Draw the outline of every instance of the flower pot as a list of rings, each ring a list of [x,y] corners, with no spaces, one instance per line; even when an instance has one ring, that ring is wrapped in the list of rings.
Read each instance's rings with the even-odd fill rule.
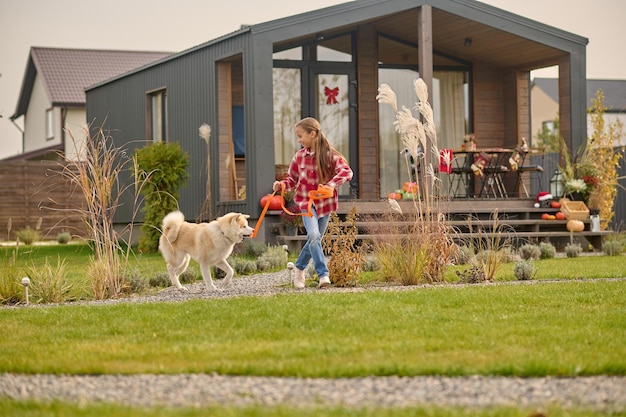
[[[568,194],[568,198],[572,201],[585,201],[584,195],[578,192],[573,192]]]

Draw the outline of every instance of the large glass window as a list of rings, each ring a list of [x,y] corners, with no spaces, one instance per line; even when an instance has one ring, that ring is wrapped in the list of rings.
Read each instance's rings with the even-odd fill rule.
[[[392,107],[386,104],[379,104],[379,155],[380,177],[380,192],[382,197],[395,190],[400,188],[404,182],[409,181],[410,176],[407,163],[407,157],[399,135],[395,130],[394,123],[396,119],[396,115]],[[404,107],[413,108],[416,98],[412,82],[419,77],[417,71],[393,69],[379,69],[379,84],[387,84],[393,89],[397,96],[398,108]]]
[[[273,89],[274,127],[275,159],[276,164],[284,165],[289,164],[293,156],[300,146],[297,142],[295,134],[295,125],[301,118],[301,110],[302,106],[301,93],[301,70],[296,68],[273,68]]]
[[[437,146],[441,149],[460,149],[465,135],[469,132],[468,123],[468,86],[465,81],[467,73],[463,71],[434,71],[433,90],[429,95],[433,109],[437,135]],[[401,187],[404,182],[409,181],[411,176],[406,159],[408,156],[404,151],[400,136],[394,129],[395,114],[393,109],[387,105],[379,105],[379,155],[381,190],[381,197]],[[413,85],[414,80],[420,76],[416,71],[406,69],[379,69],[379,84],[389,84],[397,96],[398,108],[406,107],[413,109],[417,100]]]

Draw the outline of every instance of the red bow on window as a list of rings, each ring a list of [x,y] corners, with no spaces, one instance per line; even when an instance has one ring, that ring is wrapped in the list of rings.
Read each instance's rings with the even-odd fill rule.
[[[333,104],[337,104],[338,102],[336,98],[339,92],[338,86],[332,89],[325,87],[324,93],[327,98],[326,104],[328,105]]]

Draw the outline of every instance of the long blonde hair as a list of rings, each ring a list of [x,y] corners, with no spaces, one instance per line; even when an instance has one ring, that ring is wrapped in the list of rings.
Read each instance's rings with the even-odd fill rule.
[[[321,184],[324,184],[329,181],[334,177],[334,168],[333,157],[337,156],[345,160],[344,156],[332,146],[325,135],[322,131],[319,121],[311,117],[307,117],[298,122],[295,126],[301,128],[308,132],[317,132],[317,140],[314,141],[312,148],[313,152],[317,155],[317,163],[318,179]]]

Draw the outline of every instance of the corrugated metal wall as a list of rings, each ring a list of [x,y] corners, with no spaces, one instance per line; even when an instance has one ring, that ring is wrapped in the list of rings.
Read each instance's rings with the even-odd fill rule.
[[[167,101],[168,141],[178,141],[189,156],[189,169],[190,178],[181,190],[180,201],[180,208],[190,220],[198,217],[206,194],[207,150],[206,142],[199,136],[198,128],[204,123],[208,123],[212,128],[212,139],[217,137],[217,111],[214,61],[242,53],[246,42],[247,32],[214,44],[195,48],[180,54],[175,58],[144,70],[93,88],[87,91],[87,119],[93,122],[94,126],[100,126],[104,123],[105,131],[109,131],[116,147],[128,147],[129,154],[134,153],[134,148],[145,145],[146,131],[146,93],[163,88],[167,88]],[[127,198],[125,206],[119,209],[117,221],[123,223],[132,221],[132,200]],[[211,156],[213,164],[218,164],[217,141],[211,140]]]

